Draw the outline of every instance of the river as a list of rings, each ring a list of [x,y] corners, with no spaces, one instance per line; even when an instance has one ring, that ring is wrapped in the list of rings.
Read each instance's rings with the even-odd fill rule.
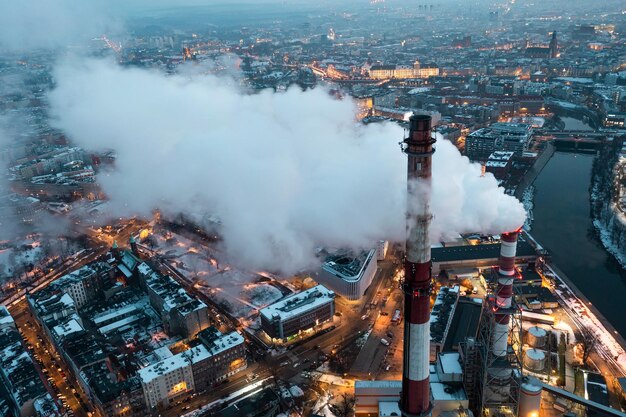
[[[561,121],[565,124],[565,130],[576,130],[593,131],[593,130],[588,124],[583,121],[573,117],[567,117],[563,116],[565,117],[561,117]]]
[[[626,273],[604,248],[596,235],[591,221],[589,191],[594,155],[556,152],[535,181],[534,216],[531,233],[550,253],[554,262],[585,295],[615,328],[622,335],[626,335],[626,322],[624,307],[626,296]]]

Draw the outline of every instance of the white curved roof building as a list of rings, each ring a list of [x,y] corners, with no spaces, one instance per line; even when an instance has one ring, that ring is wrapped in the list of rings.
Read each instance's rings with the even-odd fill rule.
[[[361,298],[371,283],[377,271],[377,249],[372,249],[368,251],[363,251],[356,255],[348,251],[336,252],[327,256],[316,279],[315,280],[331,289],[337,294],[342,296],[350,300],[357,300]]]

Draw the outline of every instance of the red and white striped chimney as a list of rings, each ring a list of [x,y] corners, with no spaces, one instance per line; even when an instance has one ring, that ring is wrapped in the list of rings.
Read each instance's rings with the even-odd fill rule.
[[[497,285],[495,296],[495,327],[493,332],[492,347],[493,355],[501,357],[506,355],[510,315],[511,301],[513,293],[513,281],[516,273],[515,264],[516,250],[519,230],[501,234],[501,250],[500,252]]]
[[[414,115],[410,117],[409,135],[401,144],[403,152],[408,156],[407,236],[406,245],[405,276],[403,288],[405,299],[404,351],[402,389],[400,404],[403,417],[428,416],[431,410],[429,374],[430,326],[431,259],[429,232],[431,216],[429,209],[431,180],[431,166],[434,140],[431,136],[431,117],[426,115]]]

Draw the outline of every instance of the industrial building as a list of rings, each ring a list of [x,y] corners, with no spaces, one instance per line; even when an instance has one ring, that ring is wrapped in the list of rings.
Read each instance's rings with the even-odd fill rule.
[[[320,270],[314,279],[318,282],[333,290],[337,294],[351,300],[357,300],[361,298],[372,282],[377,270],[377,254],[380,253],[379,249],[372,249],[368,251],[362,251],[356,255],[349,251],[340,251],[327,255],[322,265]]]
[[[322,285],[318,285],[305,291],[291,295],[261,310],[260,313],[262,329],[270,338],[278,340],[285,340],[305,330],[310,329],[327,321],[333,318],[335,311],[334,299],[336,294]]]
[[[433,274],[438,274],[443,271],[478,268],[490,268],[497,264],[500,251],[500,243],[481,243],[474,245],[448,246],[432,247],[432,264]],[[518,242],[517,255],[515,261],[517,266],[524,266],[535,261],[538,257],[537,253],[531,244],[523,238]]]
[[[420,194],[419,204],[411,204],[407,216],[407,232],[404,289],[405,309],[403,376],[402,381],[355,381],[356,411],[357,415],[402,416],[533,416],[539,414],[539,404],[536,399],[542,388],[541,384],[523,378],[522,365],[521,311],[513,296],[513,281],[517,278],[516,257],[519,230],[502,234],[500,244],[492,244],[489,250],[498,250],[497,261],[498,267],[493,291],[482,301],[468,299],[461,305],[458,288],[441,288],[430,312],[430,298],[432,274],[431,247],[428,237],[431,215],[429,211],[429,194]],[[409,136],[403,142],[402,150],[408,155],[408,179],[430,182],[434,140],[431,135],[430,117],[413,115],[410,120]],[[456,312],[473,305],[473,313],[466,321]],[[409,199],[414,196],[415,190],[408,186]],[[433,345],[435,354],[429,358]],[[456,340],[448,342],[449,337]]]
[[[471,133],[466,137],[465,148],[466,155],[473,161],[484,161],[488,159],[491,154],[497,151],[507,151],[514,152],[516,157],[521,157],[522,153],[528,150],[533,131],[531,124],[515,123],[494,123],[489,127],[483,128]]]

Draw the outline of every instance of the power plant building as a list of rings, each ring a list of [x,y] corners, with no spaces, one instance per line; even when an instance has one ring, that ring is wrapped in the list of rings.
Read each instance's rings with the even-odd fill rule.
[[[332,254],[327,256],[315,280],[331,289],[337,294],[342,296],[350,300],[357,300],[361,298],[372,282],[377,270],[377,259],[378,249],[372,249],[368,251],[362,251],[356,256],[350,252],[343,252]]]
[[[322,285],[318,285],[305,291],[291,295],[261,310],[260,313],[262,329],[267,335],[273,339],[284,340],[299,333],[299,332],[313,328],[313,327],[333,318],[335,311],[334,301],[335,297],[335,293]]]
[[[484,243],[486,244],[437,247],[432,247],[432,262],[433,274],[437,274],[442,271],[455,270],[473,268],[485,268],[494,266],[498,264],[500,249],[500,243]],[[515,260],[517,265],[527,264],[533,262],[537,259],[537,253],[533,247],[527,241],[520,239],[517,246],[517,256]]]

